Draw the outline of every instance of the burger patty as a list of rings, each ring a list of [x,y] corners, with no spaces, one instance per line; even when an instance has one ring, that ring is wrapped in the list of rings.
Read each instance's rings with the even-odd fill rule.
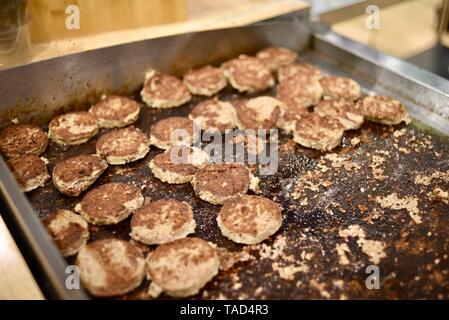
[[[149,70],[145,76],[145,80],[141,94],[142,99],[149,107],[158,108],[171,108],[180,106],[191,100],[191,95],[184,83],[177,78],[171,75],[155,71],[156,70]]]
[[[315,113],[311,113],[302,117],[300,121],[297,121],[293,132],[293,140],[297,143],[305,147],[324,151],[331,150],[340,144],[344,131],[343,127],[337,119],[327,116],[322,117]]]
[[[332,99],[324,100],[320,102],[315,106],[314,111],[316,113],[320,116],[329,116],[338,120],[341,124],[345,130],[352,130],[360,128],[364,121],[364,117],[362,112],[360,108],[356,107],[355,103],[351,100],[341,98]]]
[[[160,199],[149,203],[136,210],[131,219],[131,231],[130,236],[135,240],[150,245],[167,243],[185,237],[189,234],[194,233],[196,225],[193,215],[192,209],[187,203],[169,199]]]
[[[235,110],[232,104],[228,102],[222,101],[217,100],[219,99],[208,99],[196,105],[192,110],[189,115],[189,119],[193,120],[202,130],[208,130],[217,131],[224,133],[228,129],[232,129],[236,128],[237,124],[237,115]]]
[[[254,57],[242,55],[237,58],[228,61],[222,64],[224,74],[233,88],[237,89],[240,92],[257,92],[265,90],[273,86],[274,84],[274,79],[269,69],[267,69],[261,61]]]
[[[6,162],[22,191],[27,192],[31,191],[39,187],[43,187],[48,180],[50,179],[45,162],[37,156],[32,154],[27,154],[22,156],[11,159]]]
[[[157,247],[147,258],[147,278],[152,281],[149,290],[149,295],[154,297],[164,292],[173,297],[186,297],[194,295],[219,272],[219,260],[215,247],[206,241],[201,239],[192,237],[180,239]]]
[[[385,96],[368,96],[363,98],[357,103],[357,107],[365,117],[368,120],[388,125],[393,125],[398,124],[402,122],[408,122],[409,118],[405,108],[403,104],[399,101],[393,98]]]
[[[28,154],[39,156],[44,152],[48,144],[48,138],[46,134],[42,129],[35,125],[27,124],[16,124],[3,129],[0,133],[0,153],[7,158],[12,158]]]
[[[54,214],[46,218],[42,221],[52,238],[55,242],[59,249],[65,257],[75,255],[86,243],[89,237],[88,223],[79,215],[69,210],[61,210],[56,211]]]
[[[284,66],[289,65],[296,61],[298,57],[296,53],[286,48],[280,47],[271,47],[260,50],[255,56],[271,71],[275,71]]]
[[[260,243],[279,230],[282,223],[282,218],[281,209],[279,205],[271,200],[261,196],[241,195],[226,201],[221,209],[217,219],[218,225],[223,235],[235,242],[245,244],[255,244]]]
[[[175,146],[163,153],[156,156],[150,161],[149,165],[155,177],[162,181],[171,184],[179,184],[191,182],[197,170],[208,162],[208,155],[199,149],[185,146]]]
[[[314,105],[319,102],[323,94],[323,89],[321,86],[319,81],[312,77],[305,77],[301,78],[297,77],[293,77],[282,80],[284,81],[280,82],[277,88],[277,98],[281,101],[288,106],[296,108],[300,108],[301,107],[306,108],[310,106]]]
[[[215,204],[223,204],[223,202],[237,195],[246,194],[250,188],[255,189],[253,181],[254,178],[248,169],[244,165],[238,164],[209,164],[196,172],[192,181],[192,185],[195,192],[202,200]]]
[[[138,119],[140,111],[140,105],[138,102],[123,96],[109,96],[103,95],[101,100],[91,107],[89,111],[96,117],[98,124],[101,128],[109,128],[124,127],[133,123]]]
[[[158,148],[168,150],[172,145],[181,144],[188,145],[192,145],[197,138],[193,121],[185,117],[171,117],[160,120],[151,127],[150,134],[150,143]]]
[[[196,95],[211,96],[217,93],[223,89],[227,86],[227,80],[222,69],[214,67],[209,65],[204,67],[187,72],[184,76],[183,81],[191,93]]]
[[[150,146],[149,140],[145,134],[137,128],[131,126],[125,128],[112,130],[100,137],[97,142],[96,149],[97,154],[105,158],[108,163],[114,165],[118,165],[136,161],[145,157],[149,150]]]
[[[360,97],[361,93],[360,85],[355,81],[351,79],[346,77],[332,76],[326,76],[320,79],[320,83],[323,89],[323,95],[324,99],[341,98],[351,100],[355,100]]]
[[[124,183],[107,183],[93,189],[84,195],[82,201],[75,206],[75,211],[81,214],[89,223],[97,225],[105,225],[116,224],[125,219],[133,212],[142,206],[144,199],[142,194],[140,188]]]
[[[261,129],[269,130],[275,128],[283,108],[283,103],[277,99],[269,96],[261,96],[240,102],[236,108],[238,120],[238,126],[240,130],[252,129],[256,130]]]
[[[105,239],[94,241],[83,247],[79,252],[76,260],[76,264],[80,271],[80,277],[83,284],[92,295],[100,297],[110,297],[124,294],[133,290],[139,286],[145,277],[145,260],[140,250],[134,245],[126,241],[117,239]]]
[[[83,111],[78,112],[71,112],[54,117],[49,124],[49,131],[48,136],[55,143],[63,145],[74,145],[81,144],[86,142],[98,133],[99,129],[96,118],[93,114]]]
[[[97,155],[83,154],[82,155],[71,157],[57,163],[53,169],[52,176],[52,180],[55,187],[62,193],[68,196],[77,196],[82,192],[89,188],[108,167],[107,162],[101,157]]]
[[[303,80],[312,79],[318,81],[323,77],[321,70],[313,65],[306,63],[293,63],[279,68],[277,77],[279,82],[282,82],[291,78],[295,78],[299,79],[299,81]]]

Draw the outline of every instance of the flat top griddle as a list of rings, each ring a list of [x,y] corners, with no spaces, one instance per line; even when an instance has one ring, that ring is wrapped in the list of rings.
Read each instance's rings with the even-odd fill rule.
[[[153,177],[147,163],[160,151],[153,147],[146,158],[130,165],[109,168],[93,187],[111,181],[124,181],[144,187],[143,194],[153,199],[168,197],[186,200],[193,206],[198,226],[196,235],[217,244],[228,266],[193,299],[208,298],[449,298],[448,231],[448,202],[436,201],[431,193],[438,187],[448,192],[449,145],[449,82],[405,62],[355,42],[318,25],[294,19],[257,25],[193,33],[140,41],[71,55],[0,71],[0,127],[6,127],[14,117],[22,122],[47,123],[54,114],[77,109],[86,109],[103,94],[122,93],[136,97],[146,69],[152,68],[180,76],[188,70],[208,64],[218,64],[242,53],[251,54],[267,46],[284,46],[300,53],[303,60],[314,63],[327,73],[352,77],[361,84],[365,92],[392,96],[403,102],[412,116],[439,131],[432,131],[415,121],[412,125],[389,127],[366,122],[360,130],[345,133],[341,147],[324,154],[295,145],[289,136],[281,134],[279,149],[280,160],[278,172],[272,176],[260,177],[262,194],[280,203],[283,208],[284,222],[280,232],[260,245],[243,247],[223,238],[217,227],[215,218],[220,208],[198,200],[189,185],[174,186],[163,183]],[[17,231],[14,236],[46,295],[51,298],[85,299],[83,290],[68,290],[65,286],[66,262],[73,263],[73,259],[63,260],[39,220],[59,208],[72,208],[81,199],[61,196],[49,183],[43,188],[25,195],[20,192],[4,161],[0,158],[1,213],[11,230]],[[152,123],[169,115],[186,115],[201,98],[195,97],[191,103],[176,109],[159,111],[144,108],[137,126],[147,133]],[[65,149],[50,144],[45,156],[50,160],[49,169],[60,159],[85,152],[95,152],[95,138],[90,143]],[[129,219],[114,227],[91,228],[93,240],[113,236],[128,239],[129,224]],[[369,290],[365,288],[366,268],[383,255],[379,262],[380,290]],[[139,289],[119,299],[146,298],[146,281]],[[234,91],[228,88],[219,97],[224,100],[240,98]],[[343,237],[345,232],[352,232],[359,237]],[[275,94],[271,91],[260,94]]]
[[[186,201],[192,206],[197,224],[195,235],[217,244],[228,265],[194,299],[276,299],[347,298],[351,299],[374,298],[449,298],[449,201],[436,201],[431,193],[436,187],[449,191],[449,142],[447,138],[425,128],[415,122],[411,125],[386,126],[365,122],[361,129],[345,133],[341,146],[330,152],[324,153],[304,148],[294,143],[291,137],[281,132],[279,138],[279,170],[273,176],[260,176],[260,188],[263,195],[279,203],[283,209],[284,222],[279,232],[261,244],[249,246],[238,245],[222,236],[215,219],[221,207],[212,205],[199,199],[189,184],[171,185],[161,182],[153,176],[148,166],[149,161],[162,151],[153,146],[145,158],[132,164],[110,167],[91,188],[113,181],[131,183],[142,188],[144,196],[152,199],[171,198]],[[380,290],[368,290],[365,285],[367,266],[375,264],[365,252],[359,237],[343,237],[338,233],[352,225],[360,226],[366,234],[363,240],[383,242],[385,257],[378,263],[380,274]],[[28,193],[28,199],[41,219],[60,208],[73,209],[83,196],[74,198],[61,195],[50,182],[44,187]],[[186,116],[194,106],[205,98],[195,96],[191,102],[181,107],[167,110],[151,109],[143,106],[136,126],[148,134],[152,124],[160,119],[172,116]],[[107,130],[102,130],[98,136],[81,146],[63,147],[51,143],[44,156],[49,160],[49,171],[62,159],[83,153],[95,153],[96,139]],[[92,240],[114,237],[130,240],[129,218],[116,226],[90,227]],[[400,199],[416,200],[419,213],[410,207],[402,209],[383,208],[377,199],[394,194]],[[149,283],[146,279],[139,288],[118,299],[148,299],[147,291]],[[243,97],[227,87],[218,97],[223,100],[234,100]],[[416,224],[409,213],[410,209],[422,219],[421,224]],[[275,95],[274,89],[258,95]],[[155,247],[142,246],[143,250],[147,252]],[[67,263],[74,264],[74,258],[69,258]],[[337,251],[337,247],[345,249],[343,253]],[[170,298],[162,294],[161,299]],[[134,98],[140,100],[137,93]],[[81,105],[77,109],[88,107]]]

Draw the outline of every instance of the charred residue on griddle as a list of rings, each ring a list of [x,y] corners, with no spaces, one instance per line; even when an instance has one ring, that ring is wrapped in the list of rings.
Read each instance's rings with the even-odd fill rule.
[[[316,298],[449,298],[449,204],[444,201],[435,201],[429,195],[436,186],[449,192],[449,182],[435,177],[429,185],[415,184],[416,175],[432,176],[435,171],[444,172],[449,170],[449,140],[413,125],[385,126],[366,122],[359,130],[346,132],[341,146],[330,152],[322,153],[304,148],[293,143],[291,137],[281,132],[279,144],[279,170],[273,176],[260,176],[261,194],[280,203],[283,209],[284,221],[280,231],[262,244],[244,247],[223,237],[215,221],[221,207],[204,202],[195,196],[190,185],[169,185],[154,178],[147,164],[154,156],[162,152],[153,146],[145,159],[123,166],[110,166],[91,188],[112,181],[128,182],[141,187],[144,196],[152,199],[173,198],[186,201],[192,205],[197,224],[196,235],[235,253],[246,251],[255,259],[238,262],[230,269],[219,273],[194,299],[235,298],[299,299]],[[380,290],[368,290],[365,286],[365,268],[372,263],[357,237],[341,238],[339,231],[356,224],[364,231],[367,241],[372,240],[384,244],[385,257],[380,260],[381,283]],[[44,187],[26,194],[40,217],[46,216],[58,208],[72,209],[83,197],[71,198],[62,195],[49,183]],[[204,98],[195,96],[191,102],[179,108],[158,110],[142,107],[141,116],[135,125],[148,134],[152,124],[160,119],[171,116],[186,116],[195,105]],[[96,139],[107,130],[102,130],[96,138],[81,146],[63,147],[51,144],[44,155],[49,161],[49,171],[59,161],[70,156],[85,153],[95,153]],[[417,197],[422,223],[416,224],[405,209],[382,208],[376,201],[376,197],[385,197],[395,192],[399,198]],[[91,227],[91,239],[118,237],[129,240],[129,218],[116,226],[104,227]],[[118,298],[125,299],[147,299],[148,280],[144,282],[137,290]],[[246,97],[227,87],[218,97],[224,100]],[[302,188],[297,196],[298,180],[312,172],[309,180],[311,188]],[[373,175],[373,156],[385,159],[378,167],[385,177]],[[337,246],[344,251],[348,264],[341,264],[342,258],[336,250]],[[350,141],[354,138],[361,140],[356,145]],[[273,90],[263,93],[273,95]],[[169,298],[162,294],[161,299]],[[137,92],[133,97],[139,99]]]

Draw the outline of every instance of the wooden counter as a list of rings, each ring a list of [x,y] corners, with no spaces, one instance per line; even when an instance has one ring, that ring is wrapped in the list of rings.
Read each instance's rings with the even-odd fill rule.
[[[187,17],[186,21],[142,28],[138,28],[109,32],[81,37],[76,37],[36,44],[32,48],[32,56],[31,61],[37,61],[47,59],[53,57],[124,43],[170,35],[178,34],[188,32],[244,25],[305,9],[309,7],[308,3],[302,1],[292,0],[242,0],[238,1],[220,0],[210,1],[202,0],[187,1]]]

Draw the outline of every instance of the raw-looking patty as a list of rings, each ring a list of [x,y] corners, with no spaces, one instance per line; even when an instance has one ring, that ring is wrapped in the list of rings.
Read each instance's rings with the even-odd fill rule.
[[[65,145],[74,145],[81,144],[86,142],[98,133],[99,129],[96,118],[92,113],[82,111],[80,112],[71,112],[54,117],[49,124],[49,137],[54,143]]]
[[[42,220],[49,233],[61,252],[66,257],[76,254],[86,243],[89,237],[89,233],[88,224],[85,219],[69,210],[61,210],[63,209],[55,211],[57,212]]]
[[[150,134],[150,143],[158,148],[168,150],[172,145],[179,144],[188,145],[192,145],[197,137],[197,134],[194,125],[193,121],[185,117],[171,117],[160,120],[151,127]],[[172,132],[174,135],[172,141]],[[177,130],[177,132],[173,131]]]
[[[103,128],[110,128],[123,127],[133,123],[138,119],[140,111],[140,106],[138,102],[123,96],[109,96],[103,95],[101,100],[91,107],[89,111],[97,118],[98,125]]]
[[[219,259],[215,247],[206,241],[198,238],[189,237],[177,240],[157,247],[155,251],[149,254],[147,258],[147,278],[152,281],[149,290],[149,295],[155,297],[162,292],[174,297],[187,297],[197,294],[201,288],[217,274],[219,269]]]
[[[103,156],[109,164],[118,165],[136,161],[145,157],[148,152],[150,147],[149,140],[145,134],[137,128],[130,126],[130,127],[119,129],[114,129],[103,135],[97,140],[96,149],[97,154]]]
[[[182,105],[191,100],[191,95],[189,91],[182,81],[171,75],[155,71],[156,70],[149,70],[145,76],[145,80],[141,94],[142,100],[149,106],[155,108],[170,108]]]
[[[310,113],[297,122],[293,134],[293,140],[297,143],[305,147],[326,151],[331,150],[340,144],[344,130],[338,119],[335,119],[328,116],[322,117],[315,113]]]
[[[356,107],[355,103],[351,100],[340,98],[336,98],[334,99],[323,100],[314,107],[314,111],[320,116],[329,116],[338,119],[342,125],[345,130],[351,130],[360,128],[364,121],[364,117],[360,109],[361,108]]]
[[[275,202],[267,198],[261,196],[243,195],[231,199],[225,202],[217,218],[218,225],[223,235],[235,242],[245,244],[253,244],[260,243],[279,230],[282,223],[281,207]]]
[[[270,47],[262,50],[257,53],[256,56],[270,71],[277,71],[280,67],[288,65],[296,61],[297,57],[298,57],[296,53],[286,48],[280,47]]]
[[[155,177],[170,184],[179,184],[191,182],[195,173],[199,170],[198,169],[206,164],[208,160],[207,154],[198,148],[183,146],[174,146],[165,152],[156,156],[151,160],[149,165]]]
[[[360,85],[355,81],[351,79],[346,77],[332,76],[326,76],[320,79],[320,83],[323,89],[323,99],[339,98],[343,98],[351,100],[355,100],[359,98],[361,93]]]
[[[184,75],[183,81],[191,93],[197,95],[211,96],[217,93],[226,87],[227,81],[223,71],[221,68],[213,67],[209,65],[198,69],[191,70]]]
[[[240,130],[253,129],[255,130],[260,129],[268,130],[276,127],[276,124],[281,114],[283,107],[283,103],[278,99],[268,96],[262,96],[254,98],[241,102],[236,107],[238,122],[238,126]]]
[[[219,99],[208,99],[196,105],[190,113],[188,118],[192,120],[203,130],[212,130],[217,131],[224,133],[228,129],[232,129],[236,128],[237,124],[237,115],[235,110],[232,104],[228,102],[222,101],[217,100]]]
[[[321,86],[319,81],[312,77],[291,77],[280,82],[277,88],[277,98],[283,102],[288,106],[296,108],[302,107],[305,108],[314,105],[319,102],[323,94],[323,90]]]
[[[36,125],[26,124],[16,124],[3,129],[0,133],[0,153],[9,159],[27,154],[32,154],[38,156],[44,152],[48,144],[48,138],[46,133]]]
[[[197,171],[192,181],[192,185],[195,192],[202,200],[215,204],[223,204],[223,202],[237,195],[246,194],[252,185],[252,175],[248,169],[244,165],[236,164],[209,164]]]
[[[140,250],[134,245],[126,241],[117,239],[105,239],[94,241],[83,247],[79,252],[75,263],[79,267],[81,282],[92,295],[100,297],[110,297],[124,294],[133,290],[139,286],[145,277],[145,260]]]
[[[281,82],[288,79],[293,78],[297,78],[304,79],[311,78],[315,80],[319,80],[323,77],[321,70],[313,65],[306,63],[292,63],[294,64],[287,65],[279,68],[278,73],[278,81]]]
[[[75,206],[75,211],[79,213],[90,223],[97,225],[105,225],[116,224],[125,219],[133,212],[142,206],[144,199],[140,189],[138,187],[123,183],[108,183],[93,189],[84,195],[82,201]]]
[[[193,215],[192,208],[185,202],[169,199],[160,199],[145,205],[136,211],[133,215],[131,221],[131,231],[130,236],[135,240],[150,245],[167,243],[185,237],[189,234],[194,233],[196,225]]]
[[[91,186],[97,179],[108,167],[107,163],[104,159],[97,155],[85,154],[71,157],[57,163],[53,169],[52,176],[52,180],[55,187],[62,193],[68,196],[77,196]]]
[[[222,64],[222,66],[225,75],[231,85],[240,92],[257,92],[265,90],[273,86],[274,84],[274,79],[269,69],[267,69],[261,61],[254,57],[242,55],[237,58],[228,61]]]
[[[361,110],[366,119],[371,121],[389,125],[399,124],[401,122],[409,122],[409,117],[405,108],[403,104],[399,101],[391,97],[385,96],[367,96],[362,99],[357,103],[357,107]]]
[[[43,186],[50,179],[45,162],[37,156],[32,154],[28,154],[20,157],[13,158],[7,161],[7,164],[15,178],[20,187],[21,187],[22,191],[27,192]]]

